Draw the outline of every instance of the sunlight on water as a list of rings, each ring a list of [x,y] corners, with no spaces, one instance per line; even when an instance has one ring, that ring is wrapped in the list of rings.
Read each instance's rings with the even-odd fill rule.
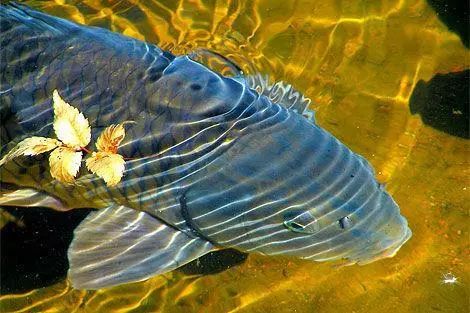
[[[142,282],[96,291],[72,290],[66,282],[22,294],[1,296],[1,312],[446,312],[468,312],[469,298],[469,254],[468,207],[470,186],[469,141],[425,126],[418,115],[411,115],[408,103],[413,90],[419,80],[429,81],[435,74],[461,71],[469,67],[468,52],[456,35],[448,31],[425,1],[309,1],[270,1],[266,0],[240,1],[185,0],[175,1],[82,1],[75,3],[62,0],[50,1],[26,1],[34,8],[81,23],[102,27],[156,44],[175,53],[187,53],[199,47],[208,48],[232,59],[248,72],[254,67],[276,80],[282,80],[293,85],[311,99],[318,123],[372,163],[380,180],[398,203],[413,232],[413,236],[394,258],[382,260],[366,266],[334,267],[328,263],[317,263],[287,258],[250,255],[245,263],[218,274],[200,277],[188,276],[176,271]],[[444,283],[443,275],[450,272],[458,278],[458,284]]]

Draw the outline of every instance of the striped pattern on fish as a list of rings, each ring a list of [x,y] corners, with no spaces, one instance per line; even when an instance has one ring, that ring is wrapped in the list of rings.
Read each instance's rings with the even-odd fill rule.
[[[51,93],[56,88],[64,99],[79,109],[89,119],[94,139],[108,125],[129,121],[126,137],[119,152],[129,158],[122,182],[115,187],[107,187],[101,179],[82,171],[75,185],[64,185],[52,180],[48,172],[47,159],[42,156],[14,160],[0,168],[1,181],[27,190],[0,197],[0,204],[19,203],[22,199],[35,199],[35,203],[54,203],[54,208],[102,208],[88,216],[75,232],[75,238],[69,250],[70,277],[75,287],[93,289],[146,278],[172,269],[214,249],[228,247],[271,255],[284,254],[317,261],[346,259],[353,263],[366,263],[395,254],[411,233],[395,202],[375,179],[374,171],[366,160],[354,153],[330,134],[308,119],[313,116],[307,107],[309,102],[289,85],[270,85],[259,78],[225,77],[186,56],[175,56],[152,45],[101,29],[82,26],[14,4],[0,7],[1,33],[0,39],[1,79],[0,109],[2,121],[2,156],[23,138],[31,136],[53,136]],[[58,201],[46,201],[40,197],[54,197]],[[265,89],[255,91],[255,83]],[[281,91],[266,90],[275,86]]]

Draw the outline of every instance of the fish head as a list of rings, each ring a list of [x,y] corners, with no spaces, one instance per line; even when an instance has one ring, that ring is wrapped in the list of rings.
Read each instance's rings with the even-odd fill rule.
[[[318,126],[310,123],[297,114],[284,109],[284,116],[279,117],[279,123],[267,128],[261,128],[236,139],[233,145],[208,167],[213,169],[206,171],[194,187],[200,189],[197,195],[190,195],[188,205],[191,209],[192,222],[204,236],[219,246],[236,248],[248,252],[255,252],[267,255],[285,255],[317,261],[347,260],[350,264],[364,264],[383,258],[393,256],[410,237],[411,232],[396,203],[381,184],[376,181],[373,169],[365,159],[350,150],[333,136]]]
[[[400,248],[411,236],[411,232],[404,217],[400,215],[398,206],[388,193],[379,189],[374,196],[372,191],[369,203],[358,204],[352,199],[352,204],[336,202],[323,210],[316,208],[308,208],[288,210],[276,218],[284,226],[285,230],[280,230],[278,234],[274,234],[267,245],[256,247],[252,249],[268,255],[286,254],[315,261],[327,261],[344,260],[343,266],[355,264],[364,265],[385,258],[394,256]]]

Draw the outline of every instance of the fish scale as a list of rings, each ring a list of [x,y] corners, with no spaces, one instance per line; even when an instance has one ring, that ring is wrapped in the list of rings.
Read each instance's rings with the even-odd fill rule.
[[[19,116],[24,116],[24,121],[17,126],[21,128],[11,142],[2,141],[2,151],[6,151],[23,138],[34,135],[39,136],[53,136],[51,94],[54,89],[62,90],[67,101],[84,112],[92,126],[94,139],[105,126],[119,121],[118,115],[122,120],[132,120],[138,109],[138,102],[142,96],[132,97],[132,92],[122,92],[124,83],[140,91],[146,84],[144,75],[148,69],[165,68],[172,56],[162,52],[159,48],[142,43],[137,44],[131,39],[120,36],[119,47],[113,44],[115,49],[103,48],[103,44],[111,42],[107,33],[94,32],[89,33],[70,23],[61,26],[71,30],[76,35],[65,38],[65,32],[46,27],[47,32],[38,32],[37,28],[38,24],[23,24],[20,16],[16,22],[9,16],[3,16],[0,56],[2,61],[2,71],[1,90],[12,89],[1,96],[2,106],[8,106]],[[16,161],[1,170],[8,171],[9,176],[2,173],[2,181],[23,185],[31,178],[29,169],[23,176],[19,174],[19,168],[29,168],[26,162]],[[37,70],[32,72],[21,60],[26,53],[28,59],[41,58],[41,63],[37,64]],[[51,179],[49,175],[44,175],[45,179],[39,183],[34,183],[34,187],[44,186],[48,191],[61,191],[48,186]],[[96,72],[89,71],[88,77],[83,77],[82,69],[91,63]],[[133,74],[127,72],[130,63],[135,69]],[[134,52],[130,55],[122,52],[129,49]],[[49,121],[48,125],[39,127],[45,120]],[[94,184],[95,188],[104,188],[99,184]],[[27,42],[35,42],[34,48]],[[128,64],[121,72],[122,64]],[[126,74],[125,82],[120,78]],[[34,84],[24,84],[29,80]],[[123,41],[129,48],[122,46]],[[35,37],[34,41],[27,39]],[[39,133],[36,129],[43,129]]]
[[[412,234],[397,205],[375,178],[374,171],[368,162],[315,123],[308,107],[310,101],[285,82],[271,84],[263,74],[245,78],[234,63],[216,53],[201,53],[197,56],[175,56],[152,45],[98,28],[81,26],[15,4],[0,7],[1,30],[0,43],[1,75],[2,155],[23,139],[30,136],[53,136],[51,94],[56,88],[64,100],[79,109],[88,119],[92,128],[92,143],[106,126],[126,122],[126,136],[118,152],[128,158],[122,182],[109,188],[102,179],[82,168],[74,185],[65,185],[52,179],[48,172],[47,157],[18,158],[0,167],[1,182],[17,186],[18,191],[0,194],[0,204],[31,206],[47,205],[55,209],[87,207],[103,209],[89,215],[77,229],[68,254],[70,266],[69,277],[76,288],[95,289],[144,279],[173,269],[215,249],[232,247],[245,251],[274,255],[281,254],[319,261],[347,259],[351,263],[363,264],[394,255]],[[233,72],[233,77],[222,76],[205,65],[222,64]]]
[[[47,42],[58,42],[55,53],[48,53],[48,58],[43,57],[40,69],[36,72],[23,71],[20,62],[15,62],[18,55],[9,52],[9,46],[2,46],[1,54],[7,59],[3,64],[17,74],[11,77],[7,76],[1,81],[14,87],[11,93],[4,95],[17,105],[13,110],[19,115],[27,115],[27,122],[21,123],[23,136],[18,136],[9,144],[8,148],[26,136],[54,136],[50,122],[42,132],[35,132],[39,125],[35,115],[52,122],[51,102],[47,92],[40,98],[32,98],[33,91],[25,89],[20,75],[34,81],[36,73],[46,72],[46,79],[40,79],[37,84],[37,89],[49,90],[60,89],[67,101],[82,111],[89,120],[95,139],[105,125],[127,121],[135,121],[141,123],[143,119],[151,124],[150,135],[141,140],[142,134],[131,125],[121,150],[123,155],[130,158],[151,155],[163,150],[174,147],[185,138],[204,130],[204,134],[196,141],[186,143],[186,151],[192,151],[199,145],[219,136],[225,126],[221,123],[222,129],[211,133],[206,126],[215,122],[238,117],[235,111],[228,107],[224,110],[234,113],[221,118],[213,117],[212,107],[220,111],[219,100],[216,96],[221,94],[214,85],[220,83],[221,78],[211,73],[207,75],[203,67],[196,69],[202,72],[200,81],[187,79],[193,73],[184,73],[188,82],[183,85],[181,74],[172,80],[172,72],[178,65],[168,66],[173,56],[163,52],[159,48],[120,36],[119,52],[117,45],[109,39],[109,33],[83,31],[72,24],[66,24],[67,28],[72,28],[75,35],[65,40],[63,31],[51,30],[47,37],[43,32],[37,42],[37,47],[48,47]],[[83,205],[88,206],[94,197],[99,197],[102,203],[107,196],[124,200],[128,196],[130,188],[134,191],[144,191],[138,186],[132,188],[125,182],[134,178],[132,165],[143,162],[146,170],[140,177],[148,177],[145,189],[152,190],[166,182],[153,178],[159,174],[167,180],[171,175],[161,175],[178,162],[185,150],[181,148],[170,155],[172,162],[167,162],[168,159],[159,159],[151,163],[147,160],[129,163],[121,188],[111,191],[98,179],[81,171],[78,183],[91,184],[92,187],[78,188],[66,187],[51,181],[50,176],[46,173],[42,182],[32,185],[64,199],[69,203],[88,194],[87,189],[95,190]],[[2,40],[9,41],[8,36],[21,36],[16,42],[21,43],[24,37],[32,37],[37,30],[28,25],[21,25],[8,32],[3,32]],[[92,79],[80,79],[83,66],[89,65],[90,60],[97,71]],[[252,103],[255,96],[250,90],[240,96],[245,99],[238,110]],[[196,85],[206,85],[200,91],[201,96],[193,95],[188,96],[182,91],[186,88],[192,89]],[[2,180],[16,184],[27,185],[26,181],[31,180],[30,174],[18,179],[10,180],[4,175]],[[135,67],[134,74],[120,73],[121,65],[131,63]],[[30,101],[16,101],[17,94],[28,95]],[[139,109],[151,112],[151,116],[138,117]],[[39,48],[29,51],[30,55],[41,55],[43,50]],[[230,81],[231,87],[240,90],[244,88],[237,82]],[[126,50],[122,44],[123,38],[133,54],[121,52]],[[210,102],[212,98],[213,106],[201,106],[200,102]],[[103,49],[102,45],[110,43],[114,49]],[[28,167],[24,162],[16,165],[16,169]],[[200,121],[203,114],[208,114],[210,120]],[[128,88],[124,93],[122,87],[124,80]],[[154,81],[155,75],[167,78]],[[203,110],[194,114],[194,106]],[[181,114],[189,124],[181,123]],[[64,194],[75,195],[69,199]],[[125,76],[126,80],[118,79]],[[234,91],[231,95],[238,96]],[[190,122],[196,122],[194,127]],[[185,172],[176,174],[181,176]]]

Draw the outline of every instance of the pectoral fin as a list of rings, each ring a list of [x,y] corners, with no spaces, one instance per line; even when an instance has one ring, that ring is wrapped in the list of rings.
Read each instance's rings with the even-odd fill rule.
[[[146,213],[133,210],[123,206],[113,206],[91,213],[77,228],[74,233],[74,238],[68,252],[70,267],[68,274],[74,288],[81,289],[97,289],[130,282],[142,281],[156,275],[170,271],[182,265],[211,251],[215,247],[210,243],[202,239],[188,235],[162,222]]]

